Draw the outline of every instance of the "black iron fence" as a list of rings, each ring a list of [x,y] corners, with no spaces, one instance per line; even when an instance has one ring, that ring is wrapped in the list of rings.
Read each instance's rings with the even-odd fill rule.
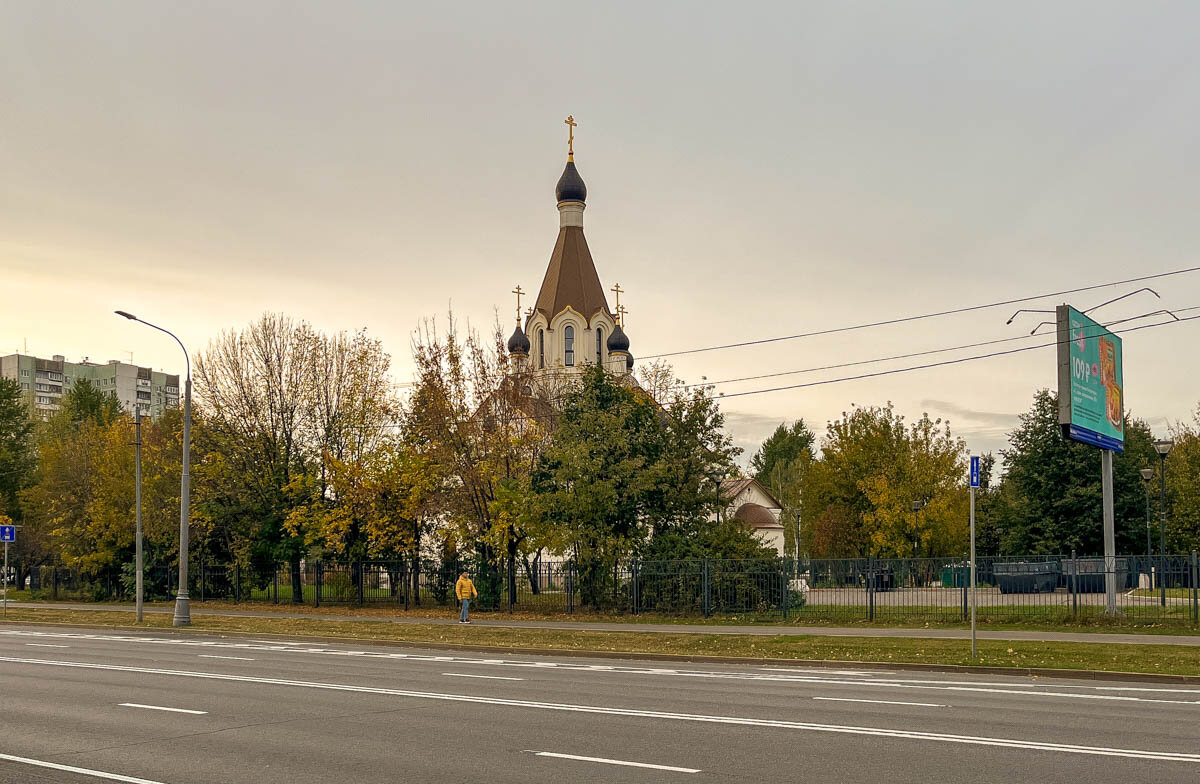
[[[263,568],[199,562],[190,566],[189,591],[193,601],[269,602],[279,604],[385,606],[406,609],[451,607],[456,603],[455,584],[459,573],[468,571],[479,593],[473,607],[483,611],[516,611],[549,614],[596,612],[685,616],[738,616],[751,620],[783,617],[833,623],[872,621],[955,622],[968,618],[970,570],[966,557],[904,559],[800,559],[736,560],[702,559],[621,562],[534,561],[502,566],[424,560],[331,562],[303,562],[295,573],[287,563]],[[1125,617],[1141,621],[1200,625],[1200,563],[1195,552],[1164,557],[1120,556],[1107,564],[1104,558],[1075,556],[986,557],[978,559],[976,600],[980,617],[992,622],[1054,621],[1104,615],[1108,608],[1106,584],[1110,574],[1115,585],[1115,610]],[[9,573],[17,598],[84,601],[131,600],[135,575],[130,568],[118,575],[90,575],[71,568],[51,565],[24,570],[18,565]],[[146,599],[168,600],[176,591],[176,568],[163,566],[145,571]]]

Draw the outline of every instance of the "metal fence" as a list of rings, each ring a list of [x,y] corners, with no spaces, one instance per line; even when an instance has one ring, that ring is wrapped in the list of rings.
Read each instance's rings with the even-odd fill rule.
[[[480,594],[474,605],[478,610],[563,614],[592,612],[686,616],[735,616],[746,619],[797,618],[815,622],[958,622],[969,616],[969,567],[966,557],[905,559],[802,559],[736,560],[702,559],[622,562],[537,561],[500,567],[452,561],[415,561],[303,562],[295,573],[288,564],[256,568],[240,565],[197,563],[190,566],[189,591],[193,601],[271,602],[280,604],[382,606],[406,609],[454,606],[454,585],[461,571],[469,572]],[[1106,612],[1105,558],[1064,556],[986,557],[977,560],[977,612],[987,622],[1054,622],[1101,616]],[[1121,556],[1113,564],[1118,612],[1130,620],[1155,623],[1200,624],[1200,563],[1195,553],[1163,557]],[[132,569],[117,575],[87,575],[75,569],[51,566],[13,572],[24,576],[23,598],[86,601],[131,599],[133,587]],[[175,593],[175,568],[164,566],[146,570],[146,598],[167,600]]]

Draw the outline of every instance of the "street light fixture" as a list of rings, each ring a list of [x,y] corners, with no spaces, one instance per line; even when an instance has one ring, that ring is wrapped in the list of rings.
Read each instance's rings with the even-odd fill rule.
[[[1163,573],[1165,566],[1165,531],[1166,509],[1165,478],[1165,462],[1167,457],[1174,445],[1173,440],[1167,439],[1155,440],[1154,447],[1160,458],[1160,562],[1159,570],[1160,605],[1166,607],[1166,586]]]
[[[1147,566],[1150,580],[1149,589],[1154,590],[1154,571],[1150,564],[1152,560],[1151,527],[1150,484],[1154,477],[1155,471],[1151,468],[1145,468],[1140,470],[1140,474],[1144,482],[1144,489],[1146,513]]]
[[[130,320],[138,322],[169,335],[175,340],[183,351],[187,370],[185,386],[181,479],[178,587],[173,619],[173,626],[190,626],[190,604],[188,590],[188,561],[190,498],[190,438],[191,416],[191,390],[190,357],[181,340],[173,333],[161,327],[143,320],[128,312],[117,310],[116,314]]]

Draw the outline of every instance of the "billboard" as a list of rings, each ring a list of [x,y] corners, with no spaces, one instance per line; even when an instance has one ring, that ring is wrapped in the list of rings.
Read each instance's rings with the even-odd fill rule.
[[[1100,324],[1074,308],[1065,304],[1056,307],[1057,329],[1059,420],[1065,437],[1084,443],[1122,453],[1124,440],[1123,417],[1124,407],[1121,339]]]

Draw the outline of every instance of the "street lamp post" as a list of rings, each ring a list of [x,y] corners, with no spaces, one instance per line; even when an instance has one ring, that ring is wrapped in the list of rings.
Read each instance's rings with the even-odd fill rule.
[[[173,619],[173,626],[190,626],[190,604],[188,590],[188,557],[190,502],[190,438],[191,416],[191,392],[190,357],[181,340],[171,332],[161,327],[143,320],[130,313],[123,311],[114,311],[117,315],[146,325],[169,335],[177,342],[184,354],[187,371],[185,385],[181,480],[179,550],[178,588]]]
[[[1154,570],[1150,564],[1152,560],[1151,525],[1150,485],[1155,473],[1153,469],[1150,468],[1140,469],[1140,474],[1144,482],[1144,489],[1146,513],[1147,568],[1149,574],[1150,582],[1149,588],[1153,590],[1155,586],[1154,581]]]
[[[1165,478],[1165,461],[1173,446],[1173,441],[1168,439],[1155,441],[1154,447],[1160,458],[1160,561],[1159,570],[1160,602],[1161,606],[1166,607],[1166,585],[1163,572],[1165,568],[1165,531],[1166,509]]]
[[[925,505],[925,501],[913,500],[911,506],[914,517],[913,546],[913,558],[918,558],[919,531],[919,512]]]

